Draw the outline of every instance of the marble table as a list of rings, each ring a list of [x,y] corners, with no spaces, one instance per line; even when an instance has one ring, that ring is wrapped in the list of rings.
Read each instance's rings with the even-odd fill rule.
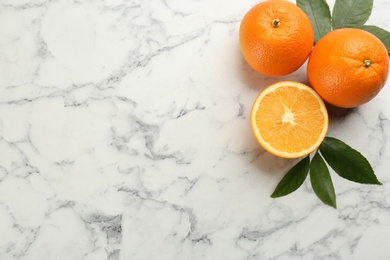
[[[306,82],[305,65],[295,73],[281,78],[269,78],[254,72],[244,61],[239,49],[238,30],[241,18],[258,1],[214,0],[34,0],[0,0],[0,259],[46,260],[160,259],[390,259],[390,81],[374,100],[341,116],[331,115],[328,136],[337,137],[363,153],[371,163],[383,186],[374,186],[351,183],[331,172],[338,200],[338,210],[325,205],[316,198],[307,179],[299,190],[284,198],[271,199],[270,194],[284,174],[296,161],[273,157],[257,144],[249,126],[249,113],[255,97],[269,84],[286,79]],[[390,30],[389,1],[376,0],[369,22]]]

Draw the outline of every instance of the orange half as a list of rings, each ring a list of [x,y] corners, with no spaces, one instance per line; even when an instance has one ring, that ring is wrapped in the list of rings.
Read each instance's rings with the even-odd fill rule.
[[[329,121],[327,110],[324,103],[318,94],[311,88],[301,83],[289,81],[274,83],[262,91],[256,99],[253,105],[250,119],[253,132],[258,142],[269,152],[277,156],[287,158],[298,158],[309,154],[319,147],[326,135]]]

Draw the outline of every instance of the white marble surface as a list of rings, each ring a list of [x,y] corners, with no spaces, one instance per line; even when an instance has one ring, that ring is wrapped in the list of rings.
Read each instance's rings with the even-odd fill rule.
[[[296,161],[277,158],[264,151],[256,142],[250,130],[249,115],[252,103],[260,91],[269,84],[284,79],[306,82],[305,69],[283,78],[267,78],[252,71],[244,61],[239,50],[238,29],[242,15],[258,1],[214,0],[0,0],[0,259],[46,260],[165,259],[390,259],[390,87],[390,81],[375,99],[342,117],[332,116],[329,135],[340,138],[362,152],[372,164],[383,186],[367,186],[351,183],[332,173],[338,200],[338,210],[324,205],[315,197],[308,180],[292,195],[279,199],[269,197],[279,180]],[[389,1],[376,0],[370,22],[390,30]]]

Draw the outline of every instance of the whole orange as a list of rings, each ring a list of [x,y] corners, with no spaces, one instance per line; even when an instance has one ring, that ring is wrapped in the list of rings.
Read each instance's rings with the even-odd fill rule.
[[[243,56],[251,67],[259,73],[270,76],[281,76],[289,74],[300,68],[308,58],[314,42],[314,32],[310,21],[306,14],[296,5],[284,0],[268,0],[258,4],[248,11],[241,21],[240,30],[240,46]]]
[[[321,97],[327,102],[338,107],[349,108],[356,107],[369,101],[375,97],[383,87],[387,79],[389,70],[389,62],[388,53],[383,43],[375,36],[370,33],[360,29],[350,28],[343,28],[332,31],[319,40],[312,52],[309,59],[307,69],[308,78],[312,86]]]

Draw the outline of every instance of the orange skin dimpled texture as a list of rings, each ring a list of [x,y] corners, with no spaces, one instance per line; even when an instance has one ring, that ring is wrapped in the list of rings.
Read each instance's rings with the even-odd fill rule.
[[[296,5],[287,1],[281,0],[268,0],[258,4],[248,11],[242,20],[240,27],[240,48],[245,59],[253,69],[262,74],[269,76],[282,76],[287,75],[295,71],[301,67],[307,59],[313,46],[314,38],[314,32],[310,21],[306,14]]]
[[[322,98],[327,102],[337,107],[348,108],[356,107],[365,103],[373,99],[385,85],[388,76],[389,68],[389,61],[387,49],[379,39],[370,33],[360,29],[348,28],[343,28],[331,32],[325,35],[315,46],[309,58],[307,69],[307,74],[311,85]]]

